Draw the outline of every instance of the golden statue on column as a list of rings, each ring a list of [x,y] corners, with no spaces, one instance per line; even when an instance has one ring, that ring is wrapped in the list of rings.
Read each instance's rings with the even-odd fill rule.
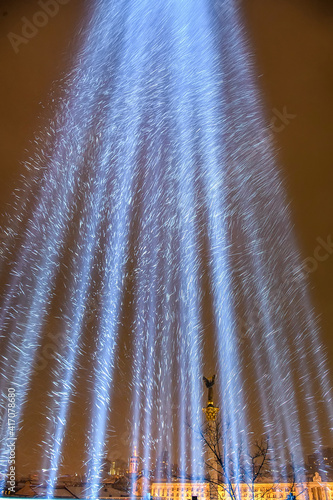
[[[208,390],[208,396],[207,405],[203,410],[206,416],[207,421],[215,421],[217,415],[219,411],[219,408],[214,406],[213,399],[213,387],[215,383],[215,373],[213,376],[209,378],[203,377],[203,379]]]
[[[208,390],[207,406],[202,409],[205,414],[207,422],[207,440],[214,446],[216,439],[216,418],[220,408],[214,406],[213,397],[213,387],[215,383],[215,373],[211,378],[202,377]],[[208,470],[208,474],[210,485],[210,500],[218,500],[219,497],[218,492],[218,466],[217,459],[213,451],[213,447],[209,447],[207,460]]]

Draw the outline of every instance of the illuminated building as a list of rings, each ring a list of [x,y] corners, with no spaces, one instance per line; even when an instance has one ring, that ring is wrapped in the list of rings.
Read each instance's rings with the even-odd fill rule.
[[[317,470],[319,473],[323,479],[331,481],[333,480],[333,448],[329,447],[321,447],[320,452],[314,453],[308,456],[308,469],[309,473],[313,475]]]
[[[323,482],[317,472],[311,481],[294,485],[291,483],[255,483],[253,486],[254,491],[252,496],[252,485],[244,484],[239,484],[240,496],[240,500],[286,500],[292,491],[298,500],[333,500],[333,482]],[[150,491],[151,497],[155,499],[168,500],[188,500],[195,496],[199,500],[210,500],[210,484],[207,482],[184,482],[180,481],[170,482],[156,481],[151,484]],[[233,500],[227,491],[227,486],[220,485],[218,488],[218,500]],[[136,488],[136,495],[141,497],[142,488]]]
[[[109,467],[108,476],[115,477],[113,478],[118,478],[126,474],[127,468],[127,463],[120,459],[116,459],[118,460],[111,460],[109,463]]]
[[[146,477],[143,473],[135,482],[133,489],[133,492],[134,496],[143,497],[147,496],[151,491],[151,483],[148,477]]]
[[[251,490],[252,485],[242,484],[239,485],[240,491],[240,498],[243,500],[250,500],[254,498],[254,500],[286,500],[291,491],[298,500],[333,500],[333,483],[323,482],[317,472],[312,481],[303,483],[297,483],[294,485],[291,483],[256,483],[253,485],[254,491],[254,497]],[[231,500],[232,498],[225,487],[219,485],[219,500]]]
[[[209,500],[210,496],[210,490],[209,483],[205,482],[153,482],[151,486],[151,496],[154,498],[159,498],[169,500],[175,499],[176,500],[185,500],[190,499],[195,496],[199,500]]]
[[[139,459],[137,455],[137,450],[135,446],[134,448],[134,452],[132,456],[130,458],[129,469],[129,473],[131,474],[135,474],[135,476],[138,472],[139,464]]]

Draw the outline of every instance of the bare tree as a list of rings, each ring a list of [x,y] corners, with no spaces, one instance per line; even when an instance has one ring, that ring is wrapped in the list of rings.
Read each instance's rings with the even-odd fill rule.
[[[230,444],[228,428],[224,432],[221,421],[218,419],[207,423],[201,429],[200,434],[207,451],[206,467],[208,475],[207,480],[213,488],[222,488],[232,500],[241,500],[241,486],[246,485],[252,499],[254,500],[255,496],[255,483],[271,477],[271,463],[270,456],[269,439],[265,438],[256,441],[250,446],[250,450],[245,450],[240,443],[236,451]],[[270,483],[265,490],[256,493],[256,499],[264,499],[268,492],[274,489],[274,484]]]

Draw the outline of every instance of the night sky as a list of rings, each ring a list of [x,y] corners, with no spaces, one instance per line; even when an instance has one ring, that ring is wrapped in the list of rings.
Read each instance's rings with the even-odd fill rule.
[[[286,182],[297,240],[303,257],[313,264],[313,257],[320,242],[333,240],[333,198],[332,194],[333,182],[333,6],[331,0],[244,0],[244,12],[256,62],[259,86],[262,90],[266,108],[267,121],[274,124],[276,143],[282,172]],[[39,116],[47,114],[42,107],[47,105],[48,94],[53,83],[70,68],[70,58],[75,52],[75,34],[83,18],[88,0],[70,0],[59,8],[59,13],[53,18],[26,44],[20,44],[16,54],[7,36],[10,31],[20,35],[23,17],[31,18],[39,8],[37,0],[0,0],[1,59],[2,63],[0,86],[1,103],[0,120],[1,173],[0,192],[1,213],[5,211],[23,170],[22,163],[39,121]],[[332,254],[311,268],[317,267],[309,275],[312,298],[322,329],[322,335],[333,374],[333,308],[333,249]],[[38,439],[38,424],[31,423],[28,430],[29,437],[19,450],[22,472],[28,472],[32,461],[29,450],[34,441]],[[84,424],[78,421],[75,438],[84,440]],[[31,416],[39,411],[42,401],[38,395],[30,410]],[[122,428],[118,433],[125,448],[127,441],[126,429]],[[77,470],[80,463],[80,456],[71,461],[71,471]],[[123,395],[119,392],[114,403],[121,402]],[[279,117],[285,113],[285,124]]]

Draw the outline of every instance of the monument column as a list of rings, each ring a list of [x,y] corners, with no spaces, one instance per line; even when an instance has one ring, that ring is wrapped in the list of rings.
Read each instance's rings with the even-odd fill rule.
[[[215,443],[216,439],[216,418],[220,408],[214,406],[213,397],[213,387],[215,383],[215,375],[209,379],[202,377],[208,390],[207,406],[202,409],[205,414],[207,422],[207,434],[206,438],[209,443]],[[218,462],[216,457],[213,451],[208,447],[208,456],[207,460],[208,466],[208,472],[210,484],[210,500],[218,500]]]

